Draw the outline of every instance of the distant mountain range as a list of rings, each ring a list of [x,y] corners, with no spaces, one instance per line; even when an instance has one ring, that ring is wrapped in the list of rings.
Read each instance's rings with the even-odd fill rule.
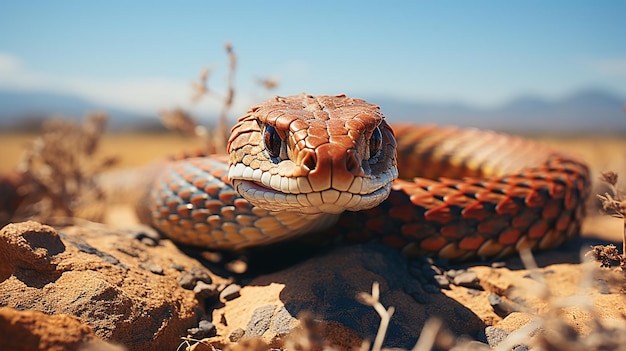
[[[553,133],[557,132],[574,133],[588,132],[599,133],[626,133],[626,98],[601,90],[594,90],[590,89],[576,93],[562,99],[554,101],[535,96],[528,96],[520,97],[500,106],[489,109],[483,109],[464,104],[448,103],[410,102],[386,98],[370,99],[377,103],[388,118],[393,122],[432,123],[444,125],[455,125],[488,129],[529,133]]]
[[[133,112],[91,102],[80,97],[70,95],[45,92],[0,91],[0,127],[3,131],[7,129],[32,130],[37,129],[43,120],[55,116],[78,120],[82,119],[86,113],[98,111],[107,113],[109,117],[109,128],[116,130],[126,128],[131,129],[160,124],[157,116],[146,116]]]
[[[368,101],[378,104],[391,122],[432,123],[447,125],[456,125],[526,133],[554,133],[558,132],[573,133],[589,132],[594,133],[626,133],[626,98],[603,90],[595,89],[587,89],[558,100],[549,100],[535,96],[520,97],[498,107],[487,109],[459,103],[437,103],[422,101],[410,101],[378,96],[365,97]],[[90,111],[105,111],[110,117],[109,125],[111,129],[158,129],[159,122],[157,116],[147,116],[90,102],[77,96],[38,92],[0,91],[0,129],[4,130],[33,128],[46,118],[55,115],[78,119]],[[210,121],[212,116],[206,116],[205,121]]]

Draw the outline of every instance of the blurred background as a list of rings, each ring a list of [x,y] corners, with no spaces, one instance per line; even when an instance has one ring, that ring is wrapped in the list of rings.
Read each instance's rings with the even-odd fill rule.
[[[274,95],[343,93],[379,104],[391,122],[454,124],[527,133],[626,133],[626,1],[597,2],[572,0],[508,2],[486,1],[457,2],[441,1],[344,2],[330,1],[230,1],[215,2],[115,1],[101,2],[69,1],[5,1],[0,3],[0,131],[32,127],[51,114],[79,118],[89,111],[98,110],[109,114],[109,129],[152,128],[163,109],[184,108],[201,122],[210,124],[219,115],[229,88],[229,60],[223,45],[231,42],[238,61],[232,82],[235,94],[229,117],[234,120],[252,105]],[[199,80],[203,68],[208,68],[208,94],[198,101],[192,83]]]
[[[111,206],[102,198],[120,200],[133,192],[124,190],[136,180],[140,191],[147,182],[132,169],[184,151],[199,149],[210,152],[222,152],[228,125],[254,105],[274,95],[343,93],[378,104],[391,122],[451,124],[512,132],[576,153],[590,164],[596,193],[607,192],[598,181],[601,172],[612,170],[626,175],[626,2],[617,0],[595,1],[562,0],[544,1],[323,1],[187,1],[171,2],[152,0],[91,2],[82,0],[32,1],[0,1],[0,223],[27,218],[80,217],[117,224],[136,222],[129,208]],[[93,181],[108,172],[123,185],[112,195]],[[613,221],[607,233],[623,234],[620,221]],[[587,222],[594,233],[602,231],[596,222]]]

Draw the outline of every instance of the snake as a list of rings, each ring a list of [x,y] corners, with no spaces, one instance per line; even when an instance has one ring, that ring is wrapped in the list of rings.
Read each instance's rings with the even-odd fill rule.
[[[399,124],[391,128],[378,105],[344,95],[333,96],[301,94],[292,96],[271,98],[251,108],[231,129],[226,154],[182,158],[167,163],[154,178],[145,204],[151,224],[175,242],[216,250],[234,251],[266,246],[302,237],[339,238],[352,242],[377,242],[395,247],[407,255],[427,255],[459,260],[483,257],[501,257],[526,249],[552,249],[579,233],[590,186],[589,168],[580,158],[542,143],[493,131],[447,126]]]

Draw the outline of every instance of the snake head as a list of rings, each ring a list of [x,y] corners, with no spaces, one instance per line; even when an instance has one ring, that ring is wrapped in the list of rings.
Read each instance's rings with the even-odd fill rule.
[[[302,94],[296,96],[272,98],[250,109],[232,129],[228,144],[229,162],[229,179],[236,191],[254,205],[270,211],[295,211],[308,214],[323,213],[339,213],[346,210],[357,211],[375,207],[389,195],[392,183],[398,176],[396,164],[396,142],[393,134],[378,106],[342,95],[334,96],[314,96]]]

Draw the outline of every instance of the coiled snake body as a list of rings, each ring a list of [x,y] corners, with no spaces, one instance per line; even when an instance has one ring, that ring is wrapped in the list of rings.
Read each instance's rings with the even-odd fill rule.
[[[250,109],[232,129],[228,145],[228,156],[189,158],[168,164],[154,181],[148,202],[153,225],[177,242],[215,249],[234,250],[273,243],[313,232],[342,235],[353,241],[379,241],[402,249],[405,253],[438,255],[452,259],[464,259],[476,256],[502,256],[526,247],[543,249],[556,246],[579,231],[590,183],[588,168],[582,161],[546,146],[519,138],[487,131],[429,126],[396,126],[392,132],[378,106],[344,96],[313,96],[303,94],[289,97],[276,97]]]

